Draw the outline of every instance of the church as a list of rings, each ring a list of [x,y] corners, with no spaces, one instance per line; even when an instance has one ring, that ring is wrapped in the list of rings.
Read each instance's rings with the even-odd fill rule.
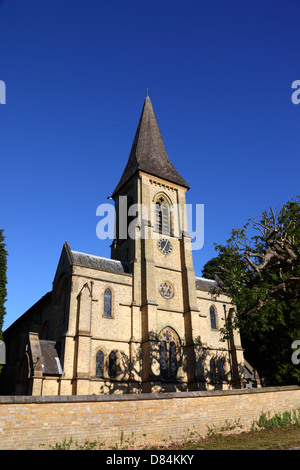
[[[235,307],[226,295],[212,296],[211,290],[217,287],[217,282],[195,276],[191,245],[184,208],[189,185],[173,166],[167,154],[150,98],[147,94],[126,166],[120,179],[111,195],[115,205],[115,238],[111,244],[111,259],[76,251],[65,242],[60,256],[51,291],[47,293],[5,331],[3,336],[6,346],[6,364],[0,376],[0,395],[82,395],[122,393],[152,393],[241,388],[245,385],[244,370],[245,363],[239,333],[235,330],[229,340],[222,340],[220,331],[235,313]],[[128,211],[133,205],[139,208],[134,224],[132,217],[127,217]]]

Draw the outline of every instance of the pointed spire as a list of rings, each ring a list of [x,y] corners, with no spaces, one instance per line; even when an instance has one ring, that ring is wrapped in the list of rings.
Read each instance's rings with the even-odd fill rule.
[[[121,188],[137,171],[141,171],[177,184],[184,187],[189,188],[187,182],[181,177],[172,164],[167,155],[161,134],[159,128],[148,92],[147,86],[147,94],[136,132],[135,136],[127,164],[119,182],[113,193],[112,198]]]

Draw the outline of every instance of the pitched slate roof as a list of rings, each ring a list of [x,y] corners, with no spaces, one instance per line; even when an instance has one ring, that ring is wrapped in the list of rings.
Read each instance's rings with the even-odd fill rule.
[[[145,100],[133,143],[127,164],[119,182],[114,191],[112,197],[116,194],[127,181],[138,171],[142,171],[147,173],[177,184],[184,187],[189,188],[188,184],[176,170],[167,155],[163,141],[150,99],[148,95]]]
[[[92,268],[107,271],[119,273],[129,273],[128,263],[93,255],[71,250],[67,242],[65,242],[65,248],[67,249],[70,262],[73,265]]]
[[[209,291],[212,289],[217,287],[218,285],[218,284],[215,280],[205,279],[207,278],[196,277],[196,289],[200,290]]]
[[[63,371],[60,362],[57,349],[56,350],[57,345],[56,341],[46,340],[39,340],[40,344],[41,351],[43,359],[42,368],[44,375],[62,375]]]

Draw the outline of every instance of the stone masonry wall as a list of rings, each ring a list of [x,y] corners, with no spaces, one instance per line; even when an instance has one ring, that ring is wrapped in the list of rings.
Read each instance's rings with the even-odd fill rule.
[[[208,431],[207,426],[219,428],[225,425],[225,420],[232,424],[238,419],[243,431],[249,430],[254,420],[258,418],[262,411],[274,413],[300,408],[300,386],[251,389],[202,392],[191,392],[156,394],[89,396],[0,396],[0,449],[18,450],[25,449],[50,449],[49,445],[55,445],[71,438],[81,444],[87,441],[102,443],[102,448],[106,449],[118,444],[119,448],[129,442],[135,445],[158,444],[164,441],[176,441],[187,437],[190,433],[195,431],[204,437]]]

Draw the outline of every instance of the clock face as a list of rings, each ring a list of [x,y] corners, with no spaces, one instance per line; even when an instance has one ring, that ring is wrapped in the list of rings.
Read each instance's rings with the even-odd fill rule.
[[[166,255],[171,253],[172,249],[173,248],[170,240],[166,239],[160,239],[158,242],[158,248],[161,252],[162,253]]]

